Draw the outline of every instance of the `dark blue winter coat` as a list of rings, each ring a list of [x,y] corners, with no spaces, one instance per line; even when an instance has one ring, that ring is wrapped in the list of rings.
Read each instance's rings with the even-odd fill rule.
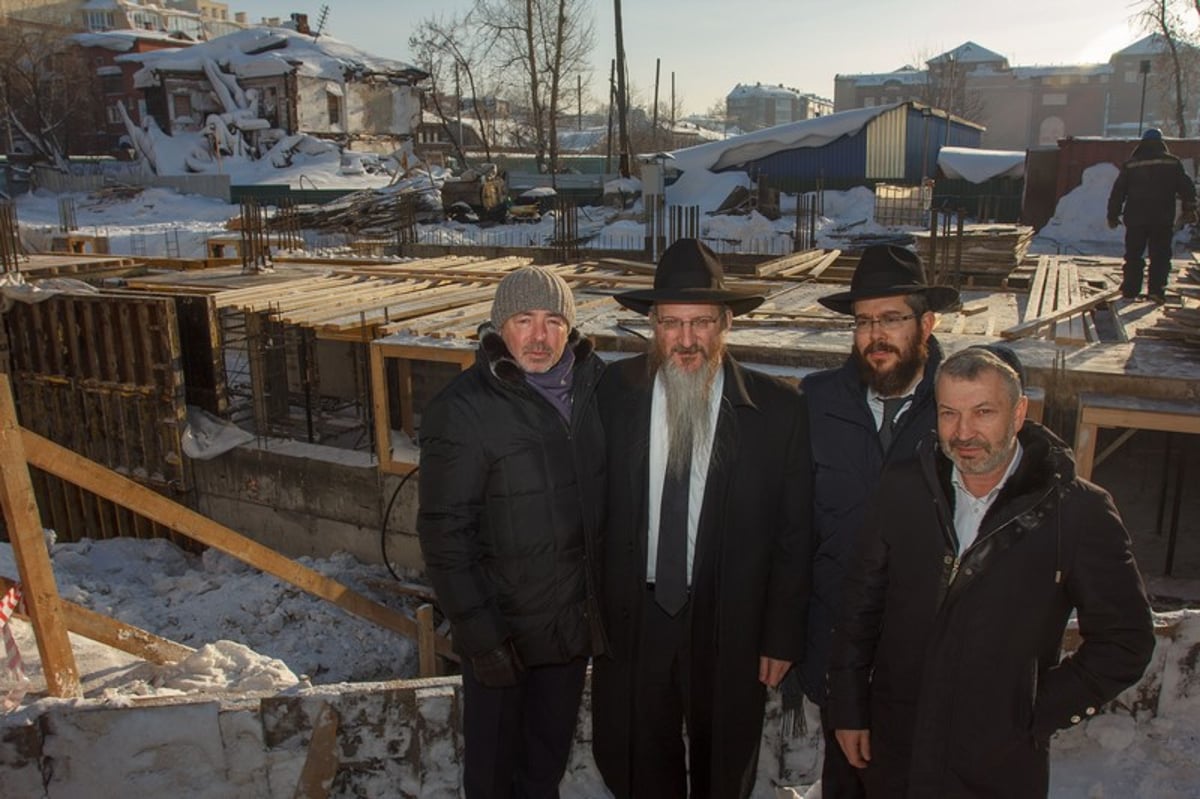
[[[891,448],[885,457],[857,365],[851,356],[841,367],[815,373],[802,381],[810,415],[810,434],[813,462],[813,534],[812,592],[810,597],[805,654],[798,673],[805,693],[814,703],[825,704],[825,679],[833,627],[839,615],[843,582],[852,558],[852,544],[864,519],[865,509],[885,466],[915,458],[917,444],[936,424],[933,378],[943,354],[937,340],[931,336],[928,343],[929,354],[923,377],[907,410],[899,416]]]

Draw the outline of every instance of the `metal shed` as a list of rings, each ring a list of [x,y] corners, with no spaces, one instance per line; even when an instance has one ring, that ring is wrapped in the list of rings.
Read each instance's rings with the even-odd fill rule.
[[[788,128],[786,139],[799,139],[801,143],[791,146],[784,144],[772,152],[736,163],[724,159],[715,171],[745,171],[756,177],[764,177],[775,187],[788,192],[811,190],[820,182],[828,189],[840,189],[881,181],[915,184],[934,173],[938,154],[942,146],[979,147],[984,127],[940,110],[910,101],[881,109],[863,125],[830,141],[812,144],[802,135],[797,135],[798,126],[828,124],[841,114],[766,129],[755,134]],[[844,114],[862,114],[862,109],[857,109]]]

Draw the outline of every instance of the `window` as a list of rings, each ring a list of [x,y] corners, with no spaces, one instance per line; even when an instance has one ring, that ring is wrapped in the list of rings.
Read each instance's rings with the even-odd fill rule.
[[[192,106],[189,94],[175,94],[171,96],[172,108],[172,119],[186,118],[190,119],[192,112]]]
[[[107,121],[111,124],[122,124],[122,119],[119,108],[115,103],[106,107],[106,111]]]
[[[341,124],[341,108],[342,96],[327,91],[327,106],[330,126],[337,126]]]
[[[102,94],[119,94],[124,92],[122,78],[119,68],[107,69],[109,68],[104,68],[98,70],[101,90]]]
[[[1045,106],[1063,106],[1067,105],[1067,93],[1048,93],[1043,95],[1042,100],[1042,104]]]
[[[1139,73],[1135,70],[1127,70],[1125,73],[1125,83],[1134,83],[1138,82]]]
[[[114,28],[114,13],[110,11],[88,11],[86,14],[86,23],[89,30],[96,31],[108,30]]]

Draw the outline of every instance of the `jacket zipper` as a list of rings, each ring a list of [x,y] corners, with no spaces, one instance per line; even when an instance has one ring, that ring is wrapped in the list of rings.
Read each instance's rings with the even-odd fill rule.
[[[957,576],[963,559],[983,542],[994,536],[1017,520],[1020,516],[1037,508],[1054,492],[1056,486],[1051,486],[1046,492],[1032,503],[1027,510],[1015,515],[998,525],[981,537],[977,538],[965,552],[957,553],[953,562],[947,584],[948,589]]]

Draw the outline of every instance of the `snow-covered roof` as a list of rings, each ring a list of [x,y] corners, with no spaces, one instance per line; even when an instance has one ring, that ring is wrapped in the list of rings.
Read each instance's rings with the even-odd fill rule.
[[[949,146],[945,146],[938,151],[937,164],[948,178],[959,178],[978,184],[994,177],[1020,177],[1024,175],[1025,151],[991,150]]]
[[[824,116],[770,127],[725,140],[706,143],[672,152],[675,167],[684,172],[693,169],[719,170],[765,157],[780,151],[804,147],[821,147],[842,136],[854,134],[877,116],[901,104],[886,105],[845,111]]]
[[[98,47],[117,52],[127,52],[133,48],[138,41],[150,41],[168,43],[175,46],[189,43],[167,32],[131,29],[72,34],[71,39],[81,46],[86,47]]]
[[[1156,33],[1147,36],[1114,53],[1112,57],[1125,57],[1152,56],[1160,54],[1168,49],[1165,38]]]
[[[798,90],[779,85],[745,84],[739,83],[728,93],[727,98],[752,96],[757,97],[796,97],[805,96]]]
[[[215,62],[224,70],[240,78],[294,73],[302,76],[340,81],[349,76],[379,75],[418,80],[426,74],[417,67],[404,62],[374,56],[327,35],[317,38],[286,28],[266,28],[258,27],[234,32],[174,53],[153,53],[143,61],[149,71],[193,72],[202,73],[206,62]],[[154,84],[155,76],[138,73],[138,86]]]
[[[969,41],[951,50],[929,59],[926,64],[939,64],[951,60],[961,63],[974,63],[998,61],[1007,63],[1007,59],[1002,55],[981,46],[973,42]]]
[[[1012,76],[1018,79],[1027,79],[1044,77],[1067,76],[1088,76],[1112,74],[1112,67],[1108,64],[1081,64],[1075,65],[1040,66],[1016,67],[1011,70]]]
[[[905,67],[895,71],[883,73],[871,73],[840,75],[835,76],[837,80],[851,80],[857,86],[865,86],[884,85],[890,83],[897,83],[901,85],[921,85],[928,82],[928,73],[923,70],[916,70],[911,67]]]

